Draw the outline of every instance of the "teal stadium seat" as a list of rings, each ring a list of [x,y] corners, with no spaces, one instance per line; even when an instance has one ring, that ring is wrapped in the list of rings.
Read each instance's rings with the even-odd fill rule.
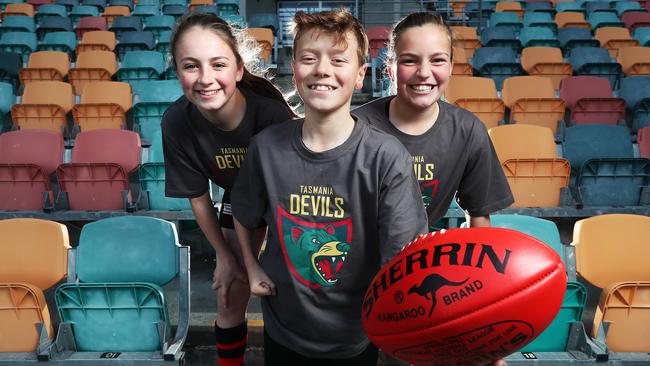
[[[39,6],[39,7],[34,16],[36,23],[39,25],[43,18],[49,16],[56,16],[67,17],[67,11],[64,5],[54,4],[43,4]]]
[[[160,131],[160,125],[163,114],[167,108],[183,94],[182,90],[177,80],[157,80],[155,81],[137,81],[131,83],[134,97],[133,112],[134,123],[137,127],[142,138],[146,140],[152,139],[156,131]]]
[[[523,23],[525,27],[543,27],[551,29],[555,33],[557,33],[558,26],[554,21],[552,16],[550,13],[542,12],[533,12],[527,11],[523,17]]]
[[[639,2],[635,1],[617,1],[614,5],[614,9],[615,9],[619,17],[624,13],[628,11],[641,11],[641,5]]]
[[[170,53],[171,50],[170,43],[172,31],[162,31],[158,36],[158,40],[155,47],[155,50],[162,53],[166,55]]]
[[[120,67],[117,72],[117,76],[118,80],[127,82],[141,80],[156,80],[160,79],[164,72],[166,67],[164,57],[162,53],[155,51],[130,51],[125,53],[123,60]]]
[[[134,6],[133,1],[131,0],[111,0],[110,3],[111,6],[124,6],[128,7],[130,11],[132,11]]]
[[[79,5],[79,0],[55,0],[54,3],[56,4],[65,6],[68,13],[72,10],[74,6]]]
[[[23,60],[27,60],[33,51],[35,51],[37,47],[37,37],[35,33],[31,32],[10,32],[0,35],[0,51],[19,53]]]
[[[56,15],[48,16],[42,19],[37,29],[37,33],[38,39],[43,39],[46,34],[52,32],[72,32],[74,29],[71,21],[68,17],[64,17]]]
[[[17,89],[20,69],[22,68],[22,58],[20,54],[13,52],[5,52],[0,50],[0,82],[10,83],[14,87],[14,91]]]
[[[16,102],[16,98],[13,92],[13,85],[9,83],[5,82],[0,82],[0,126],[10,118],[9,113],[10,115],[12,105]]]
[[[490,26],[482,30],[480,36],[481,43],[483,47],[504,47],[512,49],[514,53],[519,53],[521,48],[521,44],[517,38],[517,36],[513,30],[507,27],[499,26]]]
[[[182,364],[184,355],[181,349],[187,334],[189,313],[189,284],[188,271],[189,249],[179,245],[175,226],[169,222],[156,218],[136,216],[126,216],[100,220],[86,224],[82,229],[78,247],[73,253],[76,258],[76,266],[68,266],[70,281],[57,288],[55,295],[56,304],[62,321],[56,341],[56,349],[51,356],[52,360],[61,362],[67,360],[73,362],[98,360],[103,352],[116,352],[127,353],[129,360],[144,359],[151,363]],[[167,299],[162,286],[179,277],[179,324],[173,339],[167,308]]]
[[[633,38],[639,41],[639,45],[645,47],[649,47],[650,45],[650,27],[645,27],[643,28],[637,28],[634,32],[633,34]]]
[[[144,22],[144,31],[151,31],[156,39],[158,39],[163,31],[172,31],[175,24],[175,18],[170,15],[158,15],[146,18]]]
[[[617,89],[619,80],[622,72],[622,68],[620,64],[612,60],[607,49],[596,47],[580,47],[572,49],[569,59],[575,75],[588,75],[604,77],[609,80],[613,90]]]
[[[167,15],[172,16],[176,19],[180,18],[182,16],[186,13],[188,12],[188,7],[184,0],[180,0],[183,2],[181,3],[176,3],[178,4],[172,3],[164,5],[163,4],[163,9],[162,11],[163,15]]]
[[[622,78],[619,93],[619,97],[623,98],[626,102],[628,112],[631,118],[634,131],[650,125],[650,76],[646,75],[640,75],[638,76],[630,76]]]
[[[116,46],[115,51],[121,61],[123,59],[125,54],[130,51],[147,50],[152,50],[155,48],[156,42],[155,38],[152,32],[148,31],[128,31],[121,34],[118,38],[118,42]]]
[[[559,12],[564,12],[568,11],[584,13],[584,10],[579,3],[570,1],[568,2],[558,2],[556,5],[556,11]]]
[[[501,47],[481,47],[476,50],[472,61],[472,65],[479,75],[484,77],[488,77],[493,79],[498,90],[501,90],[504,79],[513,76],[523,75],[524,73],[521,64],[517,61],[515,53],[511,48]]]
[[[135,6],[134,9],[131,14],[133,16],[137,16],[142,18],[145,19],[153,16],[160,15],[159,5],[140,5],[140,2],[137,3],[139,4]]]
[[[25,3],[25,1],[23,0],[0,0],[0,11],[4,11],[6,7],[7,4],[20,3]]]
[[[593,38],[590,30],[582,28],[560,28],[558,31],[558,38],[559,44],[563,51],[565,58],[570,57],[572,49],[580,47],[600,47],[599,41]]]
[[[40,43],[37,48],[38,51],[58,51],[65,52],[72,57],[74,54],[77,44],[77,35],[73,32],[52,32],[50,33],[46,33],[43,39]]]
[[[71,20],[75,26],[78,24],[80,19],[84,17],[97,16],[101,16],[98,8],[93,6],[87,5],[75,5],[69,13],[68,15]]]
[[[517,35],[523,25],[516,13],[508,12],[495,12],[490,15],[489,22],[490,27],[494,27],[498,26],[512,29]]]
[[[239,15],[239,0],[218,0],[220,1],[215,1],[217,5],[218,13],[221,17],[233,15]]]
[[[143,31],[143,23],[142,18],[135,16],[119,16],[114,19],[112,24],[110,25],[109,30],[114,32],[118,39],[124,32]]]
[[[11,16],[6,16],[0,25],[0,34],[11,32],[36,32],[36,25],[33,17],[29,16],[21,15],[9,15]]]
[[[560,45],[556,35],[553,30],[547,27],[533,26],[529,27],[527,26],[521,29],[520,36],[520,40],[522,48],[529,47],[540,46],[560,48]]]
[[[587,20],[591,25],[593,31],[601,27],[625,27],[624,23],[619,19],[616,13],[604,12],[594,12],[587,15]]]

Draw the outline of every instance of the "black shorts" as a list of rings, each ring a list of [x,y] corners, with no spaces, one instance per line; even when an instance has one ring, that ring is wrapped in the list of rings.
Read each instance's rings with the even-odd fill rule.
[[[234,223],[231,208],[230,194],[230,190],[225,190],[223,196],[220,210],[219,215],[219,221],[221,228],[234,229]]]

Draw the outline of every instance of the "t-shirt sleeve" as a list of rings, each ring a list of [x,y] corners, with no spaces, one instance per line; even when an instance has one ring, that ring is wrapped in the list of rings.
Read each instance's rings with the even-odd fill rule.
[[[416,238],[420,234],[427,233],[427,217],[412,166],[412,161],[406,150],[401,148],[405,151],[395,154],[394,160],[389,163],[380,190],[378,217],[378,228],[380,244],[380,252],[382,265],[389,261],[396,254],[409,242]]]
[[[480,121],[476,121],[473,126],[470,140],[468,144],[470,148],[468,160],[459,186],[457,195],[460,206],[472,216],[485,216],[493,212],[507,207],[514,202],[513,196],[495,150],[484,126]]]
[[[258,146],[255,137],[249,147],[247,156],[242,164],[239,172],[232,189],[231,196],[231,202],[232,214],[242,225],[248,228],[258,228],[266,225],[264,218],[264,214],[268,205],[267,193],[262,174],[262,169]]]
[[[168,120],[169,116],[166,115],[163,119],[162,125],[163,149],[165,168],[165,195],[169,197],[191,198],[200,196],[209,190],[209,181],[191,161],[186,150],[187,146],[182,146],[179,142],[175,131],[171,128]]]

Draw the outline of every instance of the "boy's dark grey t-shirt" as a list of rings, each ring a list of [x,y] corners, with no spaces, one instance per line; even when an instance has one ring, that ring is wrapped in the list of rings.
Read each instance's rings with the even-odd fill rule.
[[[232,192],[233,215],[246,227],[255,228],[268,224],[269,231],[266,248],[260,258],[261,266],[277,287],[277,295],[263,298],[262,303],[266,330],[275,341],[305,356],[320,358],[343,358],[355,356],[364,350],[368,342],[361,325],[362,300],[367,287],[380,267],[420,233],[426,232],[426,216],[412,168],[409,154],[396,139],[358,120],[351,135],[342,145],[322,153],[313,153],[305,147],[301,139],[303,119],[269,127],[255,136]]]
[[[383,131],[398,138],[412,156],[414,170],[418,181],[429,219],[429,225],[432,226],[445,215],[456,192],[459,203],[471,216],[484,216],[509,206],[514,202],[507,180],[490,139],[482,122],[470,112],[442,101],[437,102],[440,108],[438,118],[432,127],[422,135],[409,135],[396,128],[389,120],[389,107],[392,97],[385,97],[368,103],[355,109],[352,113]]]

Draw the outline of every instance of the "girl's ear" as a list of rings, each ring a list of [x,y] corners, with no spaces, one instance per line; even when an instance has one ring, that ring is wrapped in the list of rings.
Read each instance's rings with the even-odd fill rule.
[[[242,80],[244,72],[244,63],[242,62],[243,63],[239,63],[237,68],[236,81],[239,82]]]

